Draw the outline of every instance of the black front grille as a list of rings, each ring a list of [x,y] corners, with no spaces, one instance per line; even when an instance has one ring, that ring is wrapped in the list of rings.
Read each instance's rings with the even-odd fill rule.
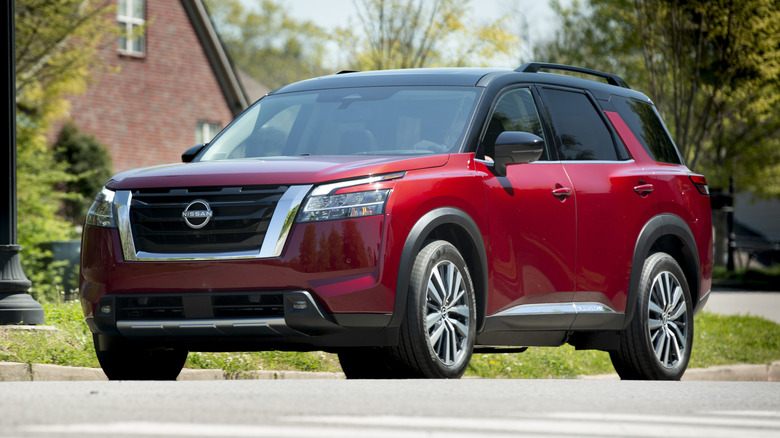
[[[121,296],[116,297],[117,320],[175,320],[209,318],[222,319],[231,319],[275,317],[284,315],[283,293],[251,292],[253,293],[233,293],[209,295],[196,294],[186,295]]]
[[[130,213],[130,222],[136,251],[156,253],[210,253],[259,250],[275,207],[287,187],[254,187],[218,187],[154,190],[138,190],[133,192]],[[203,228],[195,229],[186,223],[182,214],[192,202],[198,200],[205,201],[211,208],[213,215]],[[200,218],[193,218],[189,221],[197,225],[204,221]],[[197,203],[195,207],[203,210],[203,204]]]

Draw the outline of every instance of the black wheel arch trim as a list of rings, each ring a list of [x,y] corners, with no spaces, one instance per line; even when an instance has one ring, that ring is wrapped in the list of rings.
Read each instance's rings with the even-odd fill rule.
[[[677,260],[685,274],[692,297],[694,310],[698,307],[701,277],[701,267],[696,242],[693,234],[686,222],[678,216],[671,214],[661,214],[654,217],[647,222],[640,233],[636,243],[632,260],[625,317],[623,328],[627,327],[634,316],[640,280],[645,259],[651,254],[654,248],[665,236],[674,236],[682,242],[679,250],[684,260]]]
[[[475,291],[475,301],[477,313],[477,332],[479,333],[484,325],[488,282],[487,254],[481,231],[474,220],[465,211],[452,207],[442,207],[430,211],[422,216],[411,229],[407,237],[402,250],[397,277],[394,311],[389,327],[399,327],[405,315],[409,283],[414,259],[430,236],[436,229],[444,225],[453,225],[459,227],[468,236],[475,251],[475,254],[464,254],[461,248],[461,254],[468,264],[471,258],[474,268],[470,273]]]

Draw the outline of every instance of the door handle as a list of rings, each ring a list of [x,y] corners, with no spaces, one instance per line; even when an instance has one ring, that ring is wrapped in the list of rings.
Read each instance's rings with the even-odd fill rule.
[[[640,181],[638,185],[637,185],[632,189],[639,195],[644,197],[652,193],[654,188],[652,184],[648,184],[643,182],[644,181]]]
[[[571,188],[561,186],[560,184],[556,184],[556,188],[552,189],[552,194],[561,201],[563,201],[570,196],[573,192]]]

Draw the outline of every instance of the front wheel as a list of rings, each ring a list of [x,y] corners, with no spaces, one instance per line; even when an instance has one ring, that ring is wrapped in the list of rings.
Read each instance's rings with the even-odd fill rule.
[[[693,314],[691,294],[684,273],[674,258],[664,253],[654,253],[645,260],[641,276],[634,318],[621,335],[619,350],[609,352],[614,368],[620,377],[625,380],[679,380],[685,371],[690,358],[693,340]]]
[[[93,335],[93,340],[95,345],[96,355],[103,371],[110,380],[176,380],[184,365],[188,354],[187,350],[173,349],[151,348],[117,339],[109,338],[99,335]]]
[[[409,285],[406,315],[402,324],[399,345],[392,348],[396,360],[409,373],[409,377],[436,378],[460,378],[465,371],[470,361],[476,336],[476,315],[473,283],[467,266],[459,251],[447,241],[433,241],[425,245],[415,258]]]

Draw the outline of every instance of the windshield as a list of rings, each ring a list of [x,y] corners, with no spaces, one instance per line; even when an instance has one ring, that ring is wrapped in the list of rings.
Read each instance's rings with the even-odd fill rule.
[[[364,88],[332,89],[272,95],[263,98],[240,116],[210,144],[198,161],[204,161],[261,157],[315,155],[373,155],[434,154],[459,152],[466,130],[473,115],[481,88],[464,87],[368,87]]]

